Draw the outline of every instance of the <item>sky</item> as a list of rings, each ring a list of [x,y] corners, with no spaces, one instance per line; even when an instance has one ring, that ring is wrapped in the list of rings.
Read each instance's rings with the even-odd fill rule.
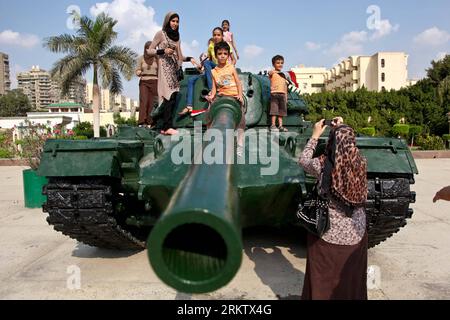
[[[101,12],[106,12],[118,21],[116,28],[119,34],[116,44],[125,45],[142,55],[144,43],[152,38],[161,27],[165,14],[171,10],[180,14],[180,31],[184,56],[198,57],[202,51],[206,51],[207,43],[214,27],[219,26],[224,19],[230,20],[240,57],[237,66],[244,71],[256,72],[269,69],[273,55],[280,54],[285,57],[285,70],[300,65],[308,67],[331,67],[350,55],[371,55],[379,51],[403,51],[409,55],[409,79],[423,78],[432,60],[438,60],[450,51],[450,0],[407,0],[383,1],[367,0],[311,1],[285,0],[279,3],[272,0],[229,0],[225,2],[217,2],[202,0],[110,0],[105,2],[84,0],[0,0],[0,51],[9,55],[13,88],[17,85],[16,74],[30,69],[34,65],[38,65],[43,69],[50,70],[52,66],[62,55],[53,54],[42,46],[42,40],[50,36],[75,33],[69,14],[74,8],[82,14],[93,18]],[[134,99],[138,99],[138,78],[124,82],[124,95]],[[92,72],[87,72],[86,77],[88,82],[92,82]]]

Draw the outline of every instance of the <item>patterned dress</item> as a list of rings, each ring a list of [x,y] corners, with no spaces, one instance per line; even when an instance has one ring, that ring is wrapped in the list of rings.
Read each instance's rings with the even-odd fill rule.
[[[157,53],[157,49],[164,50],[167,48],[174,48],[174,55],[168,55],[164,54],[158,57],[158,92],[160,97],[169,100],[174,92],[179,92],[180,88],[180,84],[177,78],[177,71],[182,64],[184,59],[185,59],[182,54],[180,44],[180,40],[176,42],[170,39],[164,31],[158,31],[153,39],[152,44],[147,51],[148,54],[155,57]]]
[[[330,229],[322,236],[322,240],[332,244],[350,246],[360,243],[366,232],[366,216],[365,209],[361,207],[354,210],[352,217],[348,217],[345,213],[345,208],[342,203],[335,198],[331,196],[329,208],[330,224]],[[306,146],[299,160],[299,164],[304,168],[306,172],[314,176],[316,178],[320,180],[323,168],[318,158],[313,158],[313,155],[318,143],[318,139],[311,139]]]

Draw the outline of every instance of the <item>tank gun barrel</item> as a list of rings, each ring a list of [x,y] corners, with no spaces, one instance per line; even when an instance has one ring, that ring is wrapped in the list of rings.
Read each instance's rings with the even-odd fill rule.
[[[150,234],[148,241],[148,253],[150,262],[155,272],[163,282],[179,291],[187,293],[203,293],[217,290],[231,281],[239,269],[242,261],[242,248],[241,229],[238,209],[239,205],[236,187],[233,181],[231,160],[226,158],[224,164],[194,164],[200,162],[194,161],[185,177],[173,196],[167,208]],[[220,145],[225,157],[234,156],[232,150],[233,144],[226,143],[226,129],[235,129],[242,116],[239,103],[233,99],[221,98],[211,106],[210,116],[212,120],[212,124],[206,135],[213,129],[221,134],[213,136],[223,141],[214,141],[215,145]],[[200,152],[193,157],[202,157]]]

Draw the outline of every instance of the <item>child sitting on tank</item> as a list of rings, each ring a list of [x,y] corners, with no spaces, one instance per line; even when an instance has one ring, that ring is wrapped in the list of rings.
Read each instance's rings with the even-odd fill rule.
[[[271,100],[270,107],[271,125],[270,130],[273,131],[287,132],[288,130],[283,127],[283,117],[287,117],[287,99],[288,89],[287,82],[282,72],[283,67],[284,63],[284,58],[280,55],[275,55],[272,59],[273,70],[269,71],[268,75],[269,75],[271,87]],[[279,126],[277,128],[276,124],[277,118]]]
[[[230,45],[226,42],[223,41],[216,44],[214,48],[215,57],[217,58],[217,66],[212,71],[212,75],[213,79],[212,84],[212,90],[207,99],[210,103],[215,99],[216,95],[220,97],[231,97],[236,99],[240,102],[242,114],[241,120],[238,126],[237,151],[238,156],[242,156],[243,152],[244,132],[246,124],[245,119],[243,92],[242,85],[236,70],[233,64],[228,63],[231,51]]]
[[[208,44],[207,59],[203,61],[204,74],[208,88],[208,92],[202,92],[202,96],[206,97],[211,91],[213,82],[212,77],[212,70],[217,66],[218,62],[216,57],[214,48],[216,44],[224,41],[224,34],[222,28],[217,27],[212,30],[212,37],[209,41]],[[187,105],[178,115],[185,115],[193,112],[192,106],[188,100]],[[236,61],[232,50],[230,46],[230,53],[228,59],[228,63],[235,65]],[[193,116],[199,113],[193,113]]]

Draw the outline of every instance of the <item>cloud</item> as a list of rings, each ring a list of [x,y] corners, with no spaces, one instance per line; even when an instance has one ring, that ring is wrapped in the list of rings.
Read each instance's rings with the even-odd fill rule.
[[[259,56],[263,53],[264,49],[258,46],[254,45],[247,45],[244,49],[244,53],[245,57],[251,59],[255,58]]]
[[[389,35],[394,32],[398,31],[400,26],[397,23],[394,27],[390,22],[390,21],[386,19],[387,20],[382,20],[378,22],[375,28],[376,31],[375,31],[371,37],[371,40],[377,40]]]
[[[315,51],[321,49],[323,45],[318,43],[308,41],[308,42],[305,43],[305,47],[309,50],[311,51]]]
[[[419,45],[424,46],[440,46],[445,44],[450,41],[450,35],[447,31],[443,30],[440,30],[440,29],[436,27],[432,27],[432,28],[426,30],[419,34],[414,38],[414,42]]]
[[[184,41],[181,42],[182,52],[185,57],[189,56],[190,57],[194,57],[198,63],[198,57],[200,56],[199,43],[197,40],[193,40],[191,43],[183,42]]]
[[[26,48],[31,48],[39,44],[40,40],[38,36],[30,34],[23,34],[10,30],[6,30],[0,33],[0,45],[9,45],[18,46]]]
[[[114,0],[111,2],[107,2],[97,3],[90,8],[90,13],[94,16],[96,16],[103,12],[106,13],[118,21],[116,29],[120,36],[119,40],[122,44],[130,47],[139,53],[143,50],[144,43],[147,41],[152,40],[157,31],[161,30],[162,27],[155,22],[155,10],[150,6],[145,5],[146,0]]]
[[[363,53],[363,44],[368,41],[368,33],[365,31],[352,31],[342,36],[340,40],[336,43],[329,49],[324,52],[329,53],[336,56],[347,56],[359,54]]]

